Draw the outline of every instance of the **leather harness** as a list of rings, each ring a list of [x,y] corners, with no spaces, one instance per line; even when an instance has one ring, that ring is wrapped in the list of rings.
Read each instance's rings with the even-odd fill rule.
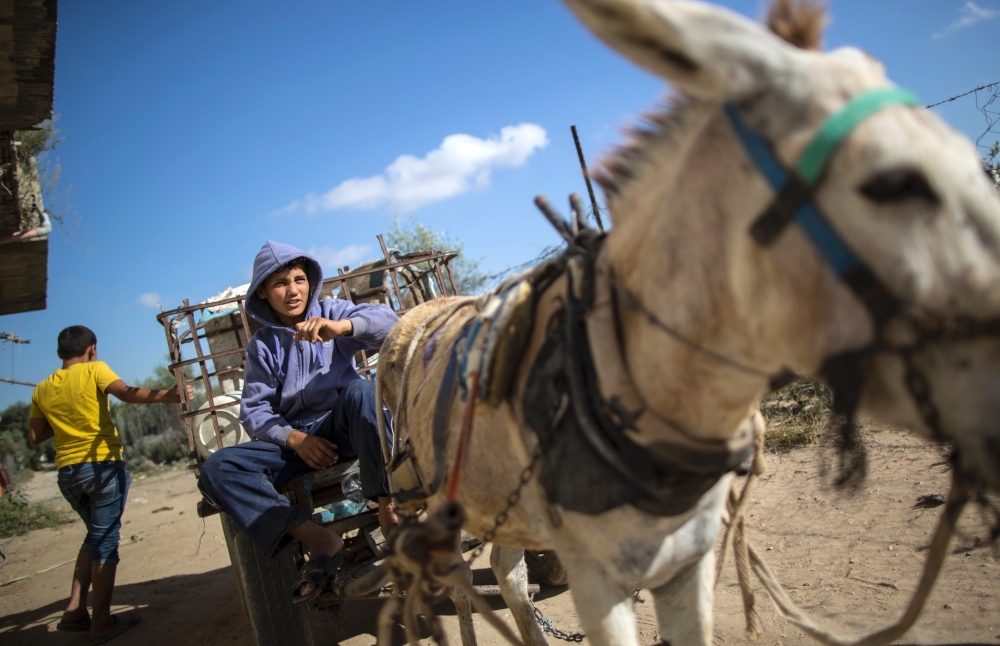
[[[843,142],[860,123],[889,106],[920,107],[917,97],[907,90],[894,87],[882,87],[867,91],[855,97],[825,121],[804,150],[792,169],[786,168],[777,157],[768,142],[745,123],[735,102],[726,104],[725,111],[748,156],[777,193],[771,204],[753,223],[749,233],[760,246],[769,247],[793,221],[797,224],[833,271],[864,305],[873,321],[876,336],[867,346],[827,358],[820,372],[834,392],[834,410],[846,416],[844,431],[845,445],[853,442],[853,422],[864,381],[865,363],[878,353],[890,353],[901,357],[905,367],[905,384],[924,422],[939,442],[949,439],[941,426],[940,414],[933,399],[929,381],[914,361],[915,354],[930,343],[962,341],[988,336],[1000,336],[1000,319],[982,320],[964,316],[949,316],[917,310],[894,295],[863,260],[859,258],[830,224],[813,199],[833,156]]]
[[[566,278],[565,304],[549,319],[547,336],[529,373],[522,401],[526,424],[534,431],[541,446],[541,480],[549,502],[568,510],[595,515],[628,503],[655,515],[676,515],[689,510],[721,477],[751,456],[753,449],[753,424],[749,417],[730,440],[703,440],[644,406],[625,363],[618,331],[618,304],[623,301],[641,309],[649,319],[682,342],[742,370],[769,378],[773,390],[789,382],[789,371],[771,376],[697,346],[663,323],[610,274],[599,258],[604,236],[576,221],[572,227],[557,221],[548,205],[538,204],[568,244],[564,252],[528,274],[535,302],[560,275]],[[752,161],[777,193],[771,204],[755,221],[748,232],[758,244],[768,248],[792,222],[797,223],[833,271],[865,305],[876,329],[875,339],[865,347],[827,358],[821,372],[835,393],[834,410],[846,415],[851,429],[864,378],[864,363],[879,351],[898,354],[906,365],[906,385],[926,424],[938,439],[946,439],[927,379],[911,358],[928,343],[1000,335],[1000,319],[984,321],[963,317],[946,317],[913,310],[892,294],[827,221],[813,198],[834,153],[857,125],[888,106],[920,106],[914,94],[900,88],[885,87],[863,92],[826,120],[791,170],[783,165],[766,140],[743,121],[738,105],[728,102],[724,111]],[[476,317],[467,322],[452,350],[434,407],[433,440],[436,466],[432,483],[392,495],[405,499],[424,498],[434,493],[442,483],[447,435],[454,396],[460,389],[468,397],[459,366],[465,358],[462,349],[478,324]],[[898,343],[886,331],[891,325],[908,327],[907,341]],[[640,429],[662,440],[642,446],[630,436]],[[520,356],[528,337],[522,331],[522,341],[508,348],[507,362]],[[493,388],[509,396],[510,382]]]

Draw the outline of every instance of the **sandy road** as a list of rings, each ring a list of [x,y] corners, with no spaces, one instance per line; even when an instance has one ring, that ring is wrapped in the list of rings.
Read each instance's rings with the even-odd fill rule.
[[[947,492],[948,475],[940,464],[942,450],[895,431],[872,433],[869,477],[860,490],[850,493],[835,492],[819,476],[823,453],[817,445],[769,458],[768,470],[749,509],[752,542],[762,551],[794,599],[827,624],[854,635],[892,621],[906,602],[917,578],[938,511],[913,508],[917,495]],[[115,610],[138,610],[143,622],[113,644],[154,646],[252,644],[252,638],[238,598],[218,517],[202,522],[193,512],[198,496],[192,474],[179,470],[133,481],[122,538],[136,537],[137,542],[122,547]],[[976,540],[985,535],[980,511],[968,511],[940,581],[916,627],[904,638],[903,643],[1000,644],[1000,553]],[[86,645],[86,637],[54,631],[68,591],[71,568],[67,565],[0,588],[0,645]],[[11,560],[0,572],[0,583],[75,557],[82,535],[80,521],[15,539],[8,549]],[[343,614],[312,613],[312,626],[316,644],[372,645],[378,602],[354,602]],[[741,600],[732,566],[728,564],[717,592],[715,645],[745,644]],[[766,633],[760,644],[807,644],[813,642],[778,618],[758,588],[758,601]],[[570,596],[565,589],[543,590],[537,605],[565,631],[580,629]],[[642,590],[637,608],[640,644],[653,644],[659,640],[651,593]],[[60,501],[52,473],[38,475],[29,485],[30,496]],[[500,637],[477,616],[477,630],[481,645],[502,644]],[[446,602],[440,608],[452,643],[459,643],[453,611]],[[493,607],[513,626],[501,599],[493,599]],[[405,643],[402,630],[396,630],[396,643]],[[486,580],[490,574],[483,569],[476,577]],[[474,567],[487,568],[485,556]]]

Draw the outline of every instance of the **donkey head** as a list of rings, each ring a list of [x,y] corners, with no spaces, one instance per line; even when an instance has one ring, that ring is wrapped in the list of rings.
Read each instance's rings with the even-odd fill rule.
[[[825,53],[790,44],[762,25],[714,5],[679,0],[563,0],[598,37],[643,68],[669,81],[688,107],[680,119],[687,138],[656,135],[669,119],[663,116],[632,145],[608,161],[603,181],[615,228],[607,246],[625,260],[615,271],[636,286],[651,308],[690,331],[697,341],[764,372],[790,368],[803,374],[819,374],[829,358],[883,343],[857,364],[860,409],[884,422],[906,426],[955,443],[961,469],[1000,490],[1000,337],[981,335],[923,337],[918,330],[883,325],[837,273],[802,227],[792,222],[769,245],[753,240],[748,230],[775,199],[775,192],[738,135],[726,110],[736,110],[748,128],[766,141],[783,168],[792,170],[825,122],[862,94],[891,85],[880,63],[859,50],[847,48]],[[1000,206],[972,144],[930,112],[913,105],[889,105],[860,121],[841,139],[812,186],[810,203],[889,295],[920,318],[985,322],[1000,318]],[[823,16],[817,11],[796,14],[781,0],[771,14],[783,35],[796,34],[797,45],[817,46]],[[743,407],[760,394],[764,385],[737,385]],[[627,357],[641,382],[643,353],[660,360],[648,347]],[[927,396],[920,407],[913,394],[913,372],[925,379]],[[672,402],[646,390],[650,405],[669,415]],[[886,338],[907,348],[905,354],[885,350]],[[682,272],[696,284],[683,294]],[[642,262],[643,252],[660,258]]]

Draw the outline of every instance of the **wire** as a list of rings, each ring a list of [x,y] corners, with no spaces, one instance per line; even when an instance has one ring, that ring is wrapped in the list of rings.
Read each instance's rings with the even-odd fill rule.
[[[939,102],[925,106],[926,109],[932,108],[946,103],[951,102],[968,95],[986,89],[994,89],[995,86],[1000,85],[1000,81],[981,86],[959,95],[954,96]]]

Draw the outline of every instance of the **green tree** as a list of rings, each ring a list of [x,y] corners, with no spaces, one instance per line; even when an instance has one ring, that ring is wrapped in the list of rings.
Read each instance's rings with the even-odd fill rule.
[[[176,404],[130,404],[112,400],[110,405],[111,415],[130,459],[144,457],[156,463],[172,462],[186,458],[189,450],[184,425],[179,417],[180,407]],[[165,364],[159,364],[154,369],[152,375],[135,383],[138,387],[152,389],[170,389],[176,385],[175,378]]]
[[[398,217],[394,219],[392,226],[385,235],[386,245],[405,254],[433,248],[439,251],[459,251],[459,256],[451,262],[450,266],[460,293],[465,294],[477,294],[486,286],[487,277],[481,270],[482,259],[471,259],[462,254],[464,247],[462,242],[453,238],[447,231],[436,231],[420,223],[412,215],[406,223],[402,222]]]
[[[58,145],[63,141],[62,130],[55,127],[59,116],[41,123],[33,129],[15,132],[19,193],[21,202],[22,220],[22,229],[31,228],[40,224],[40,216],[38,212],[44,205],[54,223],[65,224],[65,218],[70,209],[67,195],[59,190],[59,180],[61,176],[61,166],[57,158],[53,158],[52,154]]]
[[[54,441],[49,440],[38,446],[31,445],[28,439],[30,404],[23,402],[15,402],[0,413],[0,459],[9,454],[21,463],[22,467],[36,470],[40,468],[43,456],[48,461],[54,461],[55,457]]]

